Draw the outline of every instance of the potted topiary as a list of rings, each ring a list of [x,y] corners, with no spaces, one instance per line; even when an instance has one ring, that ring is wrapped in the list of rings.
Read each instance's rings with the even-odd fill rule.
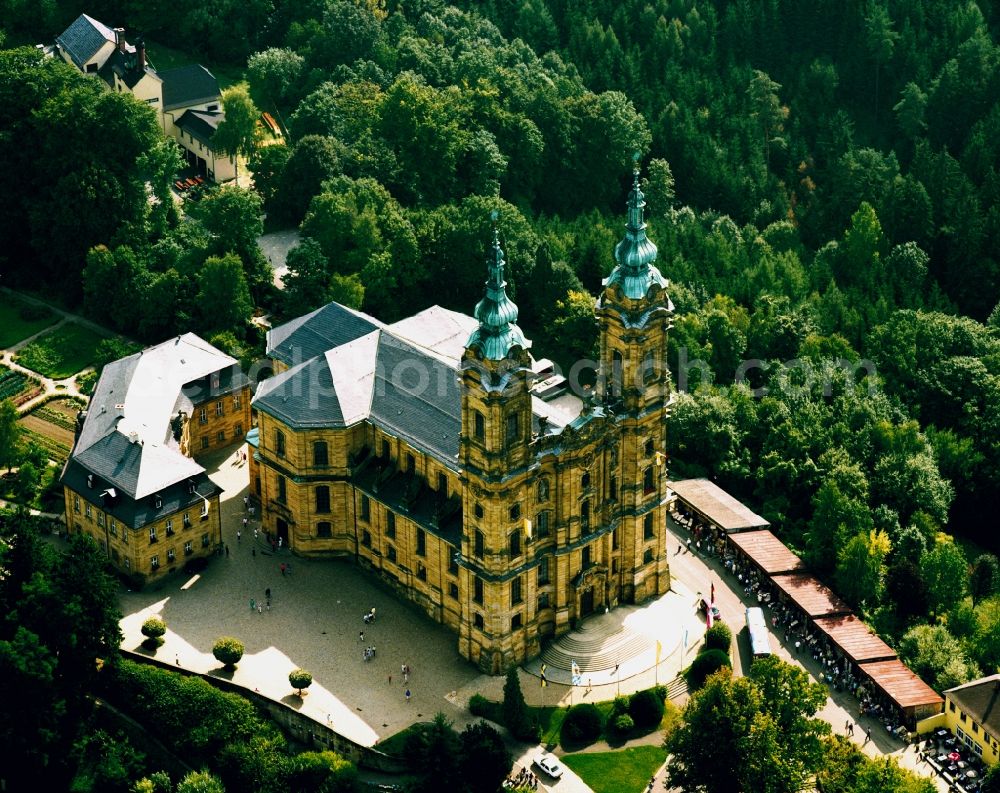
[[[231,637],[220,637],[213,646],[213,655],[219,661],[228,669],[233,669],[243,656],[244,652],[244,645],[238,639]]]
[[[141,644],[148,650],[154,651],[164,643],[163,637],[166,631],[166,626],[164,621],[160,617],[153,616],[144,621],[141,627],[141,633],[146,637]]]
[[[312,677],[311,673],[303,669],[294,669],[289,673],[288,678],[290,685],[297,690],[298,697],[302,697],[303,693],[303,689],[308,688],[312,682]]]

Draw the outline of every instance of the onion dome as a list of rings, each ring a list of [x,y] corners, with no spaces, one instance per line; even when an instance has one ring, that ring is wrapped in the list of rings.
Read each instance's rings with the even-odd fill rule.
[[[627,220],[625,237],[617,244],[614,253],[616,267],[604,282],[605,287],[618,286],[625,297],[635,300],[645,297],[650,287],[655,284],[662,288],[667,287],[667,282],[654,264],[657,256],[657,246],[646,236],[643,210],[645,206],[645,200],[639,184],[639,171],[637,166],[633,173],[633,186],[628,199]]]
[[[489,276],[485,284],[485,294],[476,306],[474,316],[479,322],[478,328],[471,334],[466,347],[477,349],[482,357],[491,360],[501,360],[507,357],[512,348],[516,346],[527,349],[530,345],[517,325],[518,307],[506,294],[504,275],[504,253],[500,246],[498,229],[496,224],[497,212],[490,215],[494,221],[492,251],[487,261]]]

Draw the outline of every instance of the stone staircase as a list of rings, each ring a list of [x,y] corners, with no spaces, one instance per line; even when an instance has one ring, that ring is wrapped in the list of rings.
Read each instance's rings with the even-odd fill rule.
[[[542,653],[541,660],[553,668],[570,671],[573,661],[577,662],[581,673],[611,671],[618,665],[645,653],[655,651],[654,643],[649,637],[636,633],[610,621],[591,619],[575,631],[565,635],[548,645]]]

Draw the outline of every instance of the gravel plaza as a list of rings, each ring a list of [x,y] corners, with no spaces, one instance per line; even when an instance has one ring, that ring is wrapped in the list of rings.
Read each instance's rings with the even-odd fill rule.
[[[139,592],[125,591],[121,595],[123,648],[143,653],[140,627],[146,618],[157,614],[168,624],[164,643],[154,657],[192,671],[227,676],[210,651],[217,638],[224,635],[240,638],[247,650],[231,679],[236,683],[286,703],[362,745],[370,746],[417,721],[427,721],[440,710],[460,728],[474,719],[466,709],[469,696],[477,692],[494,699],[502,699],[503,677],[484,675],[457,653],[457,636],[428,617],[348,559],[305,559],[266,544],[262,536],[254,537],[260,514],[249,518],[243,500],[248,491],[247,465],[239,462],[236,447],[202,460],[214,482],[225,490],[221,497],[223,537],[230,553],[214,557],[205,571],[195,575],[177,572]],[[537,658],[520,670],[522,688],[529,705],[554,705],[605,699],[674,679],[687,656],[678,646],[681,623],[691,628],[690,649],[700,636],[690,594],[683,588],[645,606],[628,606],[600,616],[595,625],[617,621],[623,629],[638,625],[639,633],[663,638],[663,662],[656,677],[653,644],[648,640],[621,656],[622,675],[594,674],[592,693],[583,685],[574,688],[552,666],[549,686],[539,687]],[[294,667],[309,670],[315,681],[300,700],[286,679]],[[377,620],[367,625],[362,618],[374,606]],[[364,648],[375,646],[375,658],[364,661]],[[409,681],[403,680],[402,664],[410,666]],[[265,589],[271,589],[271,608],[266,608]],[[586,652],[577,657],[585,666]]]

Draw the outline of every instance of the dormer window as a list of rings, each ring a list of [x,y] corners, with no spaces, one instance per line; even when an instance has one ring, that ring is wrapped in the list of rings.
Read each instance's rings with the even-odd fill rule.
[[[158,509],[162,508],[163,500],[162,502],[162,497],[159,493],[154,496],[154,509]]]
[[[94,475],[92,474],[88,474],[87,479],[87,486],[88,488],[93,489],[94,485]]]
[[[187,485],[188,483],[188,494],[194,494],[196,485],[194,479],[189,479]]]

